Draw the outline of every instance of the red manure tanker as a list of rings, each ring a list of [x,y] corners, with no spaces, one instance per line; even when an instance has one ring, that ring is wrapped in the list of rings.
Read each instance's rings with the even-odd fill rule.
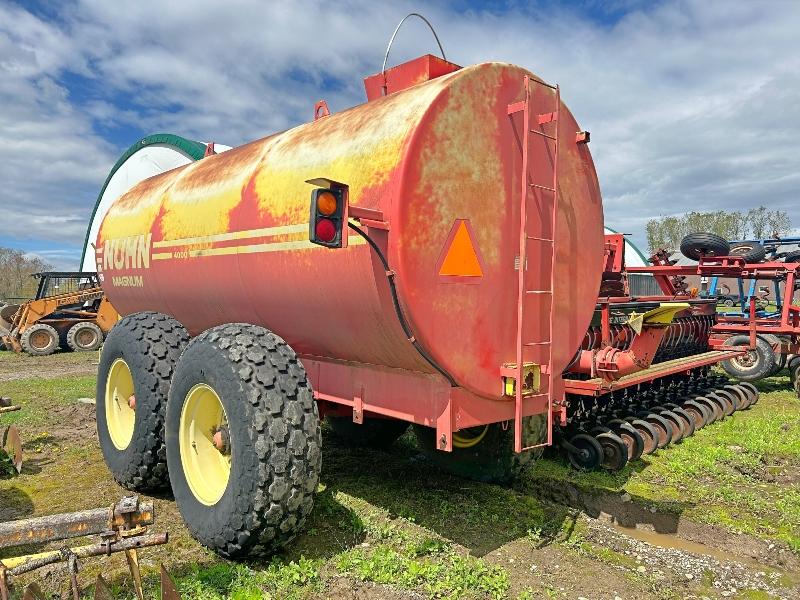
[[[117,481],[134,490],[171,486],[181,514],[197,539],[226,557],[272,552],[295,536],[310,511],[321,468],[321,418],[346,442],[363,445],[389,445],[413,424],[421,447],[437,465],[480,480],[505,481],[543,447],[558,446],[576,467],[616,469],[756,400],[753,390],[725,384],[709,367],[736,354],[737,349],[711,350],[708,333],[715,320],[714,303],[688,294],[632,299],[626,282],[623,236],[604,236],[601,194],[585,133],[561,100],[559,88],[514,64],[488,63],[465,67],[428,55],[365,79],[368,102],[334,114],[320,101],[311,122],[147,179],[120,196],[105,215],[94,248],[104,291],[123,318],[110,333],[102,352],[97,391],[98,432],[106,461]]]

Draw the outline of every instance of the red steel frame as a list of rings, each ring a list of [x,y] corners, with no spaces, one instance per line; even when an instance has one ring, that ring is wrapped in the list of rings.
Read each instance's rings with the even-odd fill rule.
[[[770,262],[747,264],[742,257],[730,256],[728,257],[702,257],[697,264],[684,266],[660,264],[649,267],[631,267],[626,270],[632,273],[650,273],[655,276],[663,290],[677,298],[676,291],[669,278],[679,276],[724,277],[784,281],[784,299],[779,318],[760,318],[756,316],[755,298],[749,298],[749,315],[740,317],[736,316],[720,315],[718,322],[711,330],[715,335],[712,339],[712,346],[721,347],[726,339],[735,334],[748,334],[750,338],[750,349],[755,348],[756,334],[771,334],[783,336],[789,340],[778,345],[775,350],[782,353],[800,353],[800,306],[792,304],[793,294],[800,272],[800,263]]]

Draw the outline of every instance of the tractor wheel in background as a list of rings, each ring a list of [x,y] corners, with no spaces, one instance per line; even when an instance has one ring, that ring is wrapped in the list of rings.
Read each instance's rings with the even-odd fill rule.
[[[42,323],[38,323],[27,329],[21,336],[20,343],[24,351],[28,354],[34,356],[43,356],[51,354],[59,347],[59,335],[56,329],[49,325]]]
[[[93,351],[99,349],[103,342],[104,336],[103,332],[98,325],[92,322],[82,322],[74,324],[68,331],[66,338],[67,345],[74,351]]]
[[[702,257],[727,256],[730,251],[729,243],[722,237],[712,233],[697,232],[689,234],[682,239],[680,243],[680,251],[684,256],[693,260],[698,260]]]
[[[165,488],[169,483],[164,435],[164,420],[166,401],[174,368],[189,339],[188,333],[180,323],[167,315],[151,312],[142,312],[129,315],[119,321],[109,333],[102,350],[98,371],[96,395],[96,418],[99,442],[107,465],[113,476],[122,486],[132,490],[143,491]]]
[[[774,376],[781,372],[786,365],[787,359],[787,355],[774,350],[775,346],[780,345],[780,339],[776,336],[772,334],[758,334],[762,337],[770,344],[773,349],[774,359],[775,357],[774,364],[768,376]]]
[[[763,261],[766,256],[766,250],[763,245],[757,242],[744,242],[735,245],[730,248],[730,256],[741,256],[746,263],[758,263]]]
[[[773,369],[775,362],[775,354],[769,343],[762,336],[757,336],[756,348],[741,356],[722,361],[721,365],[724,371],[733,377],[741,381],[754,381],[766,377]],[[749,335],[735,335],[730,337],[723,344],[727,346],[745,346],[750,344]]]
[[[798,367],[800,367],[800,355],[790,355],[787,360],[787,369],[789,370],[791,383],[794,384],[798,371]]]
[[[227,558],[271,554],[292,540],[300,530],[312,508],[321,468],[321,426],[317,407],[304,367],[291,347],[282,339],[265,328],[248,324],[237,323],[217,326],[206,331],[189,343],[176,366],[169,393],[166,415],[167,457],[173,493],[179,510],[190,532],[201,543]]]
[[[723,305],[728,307],[732,307],[735,305],[735,301],[731,298],[725,298],[722,303]]]
[[[326,420],[336,438],[340,440],[345,444],[356,447],[386,448],[392,444],[408,430],[409,423],[402,420],[365,416],[363,424],[354,423],[351,417],[327,415]],[[465,443],[471,443],[475,436],[468,435],[471,430],[467,430],[464,439]],[[454,444],[457,442],[456,434],[454,434]]]
[[[592,471],[598,469],[604,460],[604,449],[600,442],[593,436],[581,433],[573,436],[569,439],[569,443],[573,445],[578,451],[574,452],[567,451],[568,460],[573,467],[579,470],[586,471]]]
[[[790,252],[784,257],[783,261],[786,263],[796,263],[800,262],[800,250],[797,250]]]
[[[420,446],[429,460],[439,467],[458,476],[483,482],[504,483],[511,481],[530,462],[541,456],[541,448],[526,451],[518,454],[514,452],[514,428],[511,422],[505,428],[502,423],[472,428],[458,432],[453,436],[453,452],[445,452],[436,448],[436,429],[414,424],[414,431]],[[534,415],[523,418],[523,445],[528,446],[543,443],[547,437],[547,415]],[[461,437],[465,444],[459,443],[456,435]]]
[[[800,399],[800,364],[795,369],[794,376],[794,380],[793,387],[795,391],[796,396]]]

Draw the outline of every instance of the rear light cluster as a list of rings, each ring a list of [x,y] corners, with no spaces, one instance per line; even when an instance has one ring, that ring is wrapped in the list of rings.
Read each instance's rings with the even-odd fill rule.
[[[320,245],[333,248],[343,247],[344,208],[345,202],[342,188],[323,189],[313,190],[311,200],[311,218],[309,232],[310,242]]]

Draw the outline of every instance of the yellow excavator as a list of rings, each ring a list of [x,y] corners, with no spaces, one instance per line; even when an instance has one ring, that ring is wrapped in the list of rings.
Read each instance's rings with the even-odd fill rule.
[[[107,299],[101,287],[97,274],[89,272],[58,272],[50,271],[33,274],[39,281],[36,298],[20,304],[11,304],[0,308],[0,341],[7,349],[39,356],[51,354],[60,347],[66,350],[81,351],[97,350],[101,345],[107,333],[119,319],[118,313]]]

